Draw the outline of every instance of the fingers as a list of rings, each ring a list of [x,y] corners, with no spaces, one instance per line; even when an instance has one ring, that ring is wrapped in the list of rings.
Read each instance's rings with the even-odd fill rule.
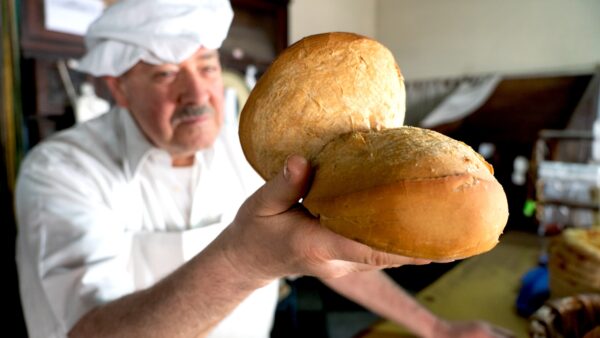
[[[464,334],[471,333],[467,336],[480,336],[494,338],[511,338],[515,337],[514,333],[507,329],[500,327],[495,326],[487,322],[481,321],[472,321],[468,322],[458,322],[453,324],[458,328],[465,327]]]
[[[445,263],[451,263],[456,261],[456,259],[452,258],[450,259],[442,259],[433,261],[433,262],[442,264]]]
[[[291,262],[304,262],[293,267],[299,271],[286,271],[286,273],[295,273],[316,272],[328,275],[333,271],[327,271],[328,267],[335,271],[334,275],[344,272],[360,271],[393,267],[409,264],[428,264],[429,260],[417,259],[390,254],[375,250],[365,245],[339,235],[319,225],[318,220],[310,216],[305,210],[295,210],[298,206],[298,202],[306,193],[309,188],[311,177],[310,165],[306,159],[300,156],[289,156],[284,167],[274,178],[269,181],[250,198],[245,205],[243,214],[238,219],[253,219],[256,224],[263,225],[258,227],[264,234],[258,237],[270,236],[279,243],[277,232],[287,239],[286,245],[273,245],[271,249],[277,248],[284,254],[278,254],[277,257],[295,257]],[[296,212],[303,211],[307,213],[303,215]],[[278,216],[277,221],[271,216]]]
[[[486,333],[486,336],[496,338],[513,338],[515,337],[514,333],[507,329],[501,327],[495,326],[487,322],[479,321],[475,321],[477,322],[473,322],[475,326],[479,328],[482,331]]]
[[[308,188],[310,177],[310,166],[307,160],[301,156],[293,155],[287,159],[283,169],[271,180],[264,185],[253,197],[253,206],[255,214],[259,216],[270,216],[279,214],[288,210],[304,196]]]
[[[514,333],[507,329],[499,327],[494,326],[493,325],[491,329],[494,336],[494,337],[503,338],[513,338],[517,336]]]
[[[346,238],[334,233],[327,229],[328,235],[328,249],[330,257],[337,259],[360,264],[382,268],[389,267],[396,267],[404,265],[418,265],[431,263],[430,260],[418,258],[401,256],[376,250],[366,245]]]

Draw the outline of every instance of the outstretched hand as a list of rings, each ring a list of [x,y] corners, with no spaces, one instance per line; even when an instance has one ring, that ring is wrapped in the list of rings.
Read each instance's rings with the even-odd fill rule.
[[[324,278],[332,278],[339,277],[351,272],[395,267],[407,264],[426,264],[427,260],[399,256],[382,252],[336,234],[319,224],[318,218],[313,217],[298,201],[308,192],[310,181],[310,166],[306,159],[299,156],[292,156],[287,159],[285,166],[281,172],[252,195],[241,207],[234,221],[226,231],[232,260],[244,266],[253,277],[267,280],[289,275],[308,275]]]
[[[434,330],[432,337],[473,338],[504,338],[515,337],[515,335],[510,331],[506,329],[494,326],[486,322],[480,321],[440,321]]]

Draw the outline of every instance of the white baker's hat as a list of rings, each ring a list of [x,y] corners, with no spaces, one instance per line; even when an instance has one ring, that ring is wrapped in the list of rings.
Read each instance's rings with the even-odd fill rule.
[[[121,0],[106,9],[104,13],[90,25],[85,37],[87,53],[79,62],[75,69],[97,76],[120,76],[141,60],[152,64],[179,63],[190,57],[201,45],[212,50],[220,47],[228,32],[234,13],[228,0]]]

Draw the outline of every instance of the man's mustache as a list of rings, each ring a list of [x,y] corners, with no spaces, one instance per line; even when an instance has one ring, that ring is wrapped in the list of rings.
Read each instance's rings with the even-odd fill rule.
[[[201,116],[207,114],[214,114],[215,112],[214,108],[209,105],[203,105],[201,106],[187,106],[177,109],[173,115],[171,119],[171,123],[172,125],[177,123],[188,118]]]

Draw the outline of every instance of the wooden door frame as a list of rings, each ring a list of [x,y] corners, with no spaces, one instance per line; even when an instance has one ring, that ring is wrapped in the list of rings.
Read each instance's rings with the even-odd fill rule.
[[[19,294],[18,278],[15,260],[15,242],[17,231],[14,211],[13,194],[19,163],[24,151],[21,126],[22,114],[20,107],[21,100],[20,96],[19,47],[16,25],[17,18],[16,13],[17,0],[7,0],[0,3],[0,40],[1,44],[0,63],[0,182],[1,213],[2,217],[1,223],[2,237],[8,242],[3,246],[7,251],[2,255],[5,262],[4,266],[9,267],[7,296],[8,300],[5,304],[5,310],[10,312],[9,325],[16,336],[27,336]]]

